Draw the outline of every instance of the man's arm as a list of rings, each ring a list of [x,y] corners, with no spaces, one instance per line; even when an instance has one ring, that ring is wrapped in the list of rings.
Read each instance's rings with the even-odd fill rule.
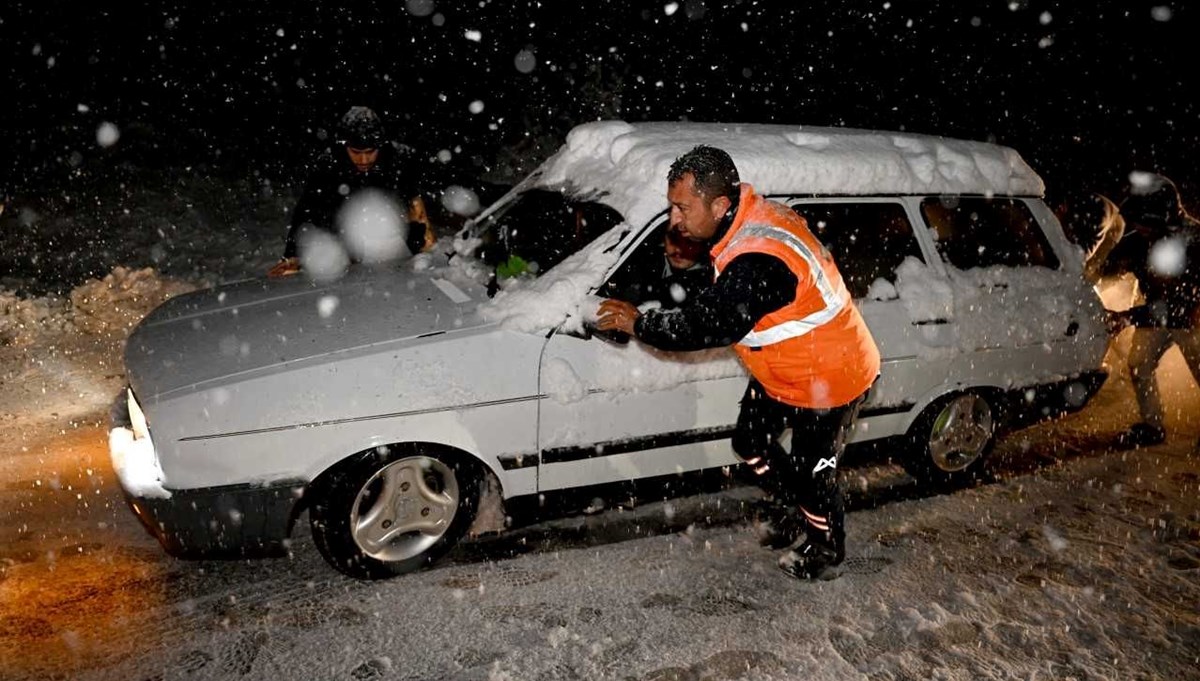
[[[785,262],[773,256],[757,253],[749,253],[736,257],[721,274],[714,284],[677,309],[668,311],[652,310],[638,317],[634,325],[635,334],[641,341],[658,348],[671,351],[688,351],[730,345],[744,337],[762,317],[785,306],[795,298],[797,279]]]
[[[284,259],[294,258],[298,257],[297,244],[298,237],[304,226],[310,224],[326,229],[331,229],[332,214],[330,197],[323,194],[338,184],[329,180],[330,172],[327,159],[323,157],[318,160],[318,165],[310,175],[305,184],[301,195],[292,212],[283,255]]]

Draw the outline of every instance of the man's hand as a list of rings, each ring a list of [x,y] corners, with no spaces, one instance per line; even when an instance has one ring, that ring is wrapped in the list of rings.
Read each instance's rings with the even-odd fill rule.
[[[268,271],[267,276],[270,278],[279,278],[295,274],[300,271],[299,258],[292,258],[286,258],[282,259]]]
[[[606,299],[600,305],[598,311],[597,329],[601,331],[620,331],[635,337],[634,326],[640,314],[636,307],[627,302],[613,299]]]

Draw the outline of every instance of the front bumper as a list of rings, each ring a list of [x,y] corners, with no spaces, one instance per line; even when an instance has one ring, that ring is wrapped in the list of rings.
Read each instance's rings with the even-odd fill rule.
[[[240,485],[188,490],[170,490],[171,498],[140,497],[126,492],[126,498],[132,510],[150,534],[156,538],[169,554],[183,558],[250,557],[280,555],[286,552],[297,503],[304,488],[302,483],[294,484]]]
[[[110,457],[128,504],[146,529],[171,555],[186,558],[242,557],[276,555],[286,552],[286,544],[305,485],[304,481],[282,481],[270,484],[243,484],[193,489],[168,489],[150,434],[135,400],[129,392],[112,410],[113,426],[109,435]]]

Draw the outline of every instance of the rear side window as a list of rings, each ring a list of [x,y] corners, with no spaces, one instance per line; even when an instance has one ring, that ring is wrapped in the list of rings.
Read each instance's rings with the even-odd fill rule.
[[[1035,266],[1057,269],[1060,263],[1040,227],[1026,205],[1015,199],[959,197],[943,197],[924,200],[921,205],[922,214],[934,234],[938,251],[948,263],[961,270],[999,265],[1012,267]]]
[[[921,253],[903,206],[895,203],[794,203],[790,206],[807,221],[809,228],[832,254],[847,287],[854,298],[865,298],[872,283],[881,278],[895,284],[895,271],[906,258],[913,257],[923,261]]]

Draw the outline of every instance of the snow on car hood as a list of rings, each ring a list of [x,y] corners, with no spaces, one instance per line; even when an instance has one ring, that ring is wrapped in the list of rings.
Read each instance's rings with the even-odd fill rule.
[[[476,309],[481,299],[487,299],[483,289],[441,276],[444,271],[410,272],[388,267],[359,266],[336,282],[321,284],[299,275],[280,280],[257,279],[211,288],[172,298],[149,314],[128,338],[125,360],[130,380],[142,400],[217,379],[396,341],[480,325]]]

